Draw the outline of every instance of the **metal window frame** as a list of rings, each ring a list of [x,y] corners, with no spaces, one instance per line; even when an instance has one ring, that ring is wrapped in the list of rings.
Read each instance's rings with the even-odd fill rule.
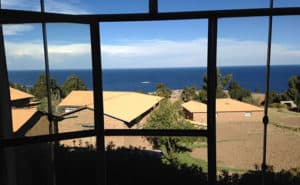
[[[3,36],[2,25],[0,29],[0,58],[2,62],[0,62],[0,80],[3,85],[0,86],[1,93],[0,100],[1,104],[0,113],[0,160],[4,159],[4,150],[14,146],[37,143],[48,142],[52,142],[57,140],[70,139],[85,137],[96,136],[97,140],[97,152],[99,152],[99,157],[97,162],[98,170],[101,175],[98,180],[98,184],[106,184],[104,137],[108,136],[201,136],[208,137],[208,184],[212,185],[216,184],[216,120],[215,116],[216,108],[216,72],[217,42],[217,34],[218,20],[224,18],[267,16],[296,15],[300,15],[300,8],[274,8],[246,9],[210,11],[177,12],[163,13],[158,13],[157,0],[149,0],[149,13],[127,14],[115,14],[73,15],[15,10],[10,10],[0,9],[0,24],[48,23],[66,23],[64,22],[86,24],[90,25],[92,60],[92,67],[94,91],[94,105],[95,109],[94,113],[95,129],[86,131],[80,131],[65,133],[56,133],[48,135],[17,138],[6,137],[5,131],[9,131],[9,124],[11,127],[11,113],[9,103],[9,88]],[[187,19],[208,19],[208,56],[207,60],[208,82],[208,109],[207,113],[208,119],[208,130],[136,130],[114,129],[104,129],[103,108],[101,52],[99,23],[106,22],[140,21],[177,20],[184,20]],[[0,166],[1,175],[5,178],[5,170],[3,166]]]

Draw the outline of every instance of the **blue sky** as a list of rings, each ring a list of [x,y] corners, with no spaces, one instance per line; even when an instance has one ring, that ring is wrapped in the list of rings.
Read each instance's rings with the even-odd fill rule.
[[[100,23],[103,68],[131,68],[176,67],[206,66],[207,40],[207,20],[174,21],[132,22],[110,23]],[[223,66],[250,65],[264,65],[266,60],[268,17],[256,17],[248,18],[220,19],[218,26],[218,65]],[[82,69],[91,68],[91,60],[89,30],[88,25],[76,24],[47,24],[50,65],[51,69]],[[31,69],[44,69],[41,24],[26,24],[24,25],[5,25],[4,27],[7,61],[10,70]],[[128,13],[147,12],[148,0],[142,0],[45,0],[46,11],[75,14],[108,13]],[[274,17],[273,29],[272,60],[272,65],[293,64],[300,64],[300,16],[285,16],[281,17]],[[184,11],[243,8],[268,8],[269,0],[159,0],[159,11],[163,12],[172,11]],[[39,11],[39,0],[2,0],[2,7],[8,9],[15,9]],[[300,0],[274,0],[275,7],[293,7],[300,6]]]

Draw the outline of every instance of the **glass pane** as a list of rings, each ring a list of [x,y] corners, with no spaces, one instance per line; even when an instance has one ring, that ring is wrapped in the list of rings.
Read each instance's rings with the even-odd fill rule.
[[[47,24],[48,50],[50,70],[50,90],[52,117],[52,123],[49,124],[47,112],[49,114],[45,71],[44,56],[41,25],[31,24],[24,24],[20,25],[4,25],[6,52],[12,102],[13,127],[12,130],[19,136],[26,136],[43,135],[52,132],[56,124],[58,124],[58,132],[64,132],[77,131],[90,129],[94,129],[93,94],[91,64],[89,29],[88,25],[64,24]]]
[[[40,0],[29,0],[31,1],[23,0],[2,0],[1,3],[3,9],[23,10],[36,11],[41,11],[40,2]]]
[[[16,137],[40,135],[49,134],[49,122],[46,114],[48,111],[48,105],[45,78],[45,68],[43,54],[43,48],[41,30],[41,26],[38,24],[19,24],[15,25],[3,25],[4,32],[6,55],[8,72],[8,76],[10,84],[10,91],[12,111],[12,132],[14,132]]]
[[[50,0],[45,0],[45,8],[47,12],[65,13],[72,14],[106,14],[129,13],[137,13],[148,12],[148,1],[146,0],[132,0],[128,1],[120,0],[98,0],[80,1],[64,0],[66,1]]]
[[[95,137],[87,137],[85,138],[80,138],[60,141],[59,145],[57,148],[55,157],[56,177],[58,185],[71,184],[77,185],[86,184],[96,184],[96,175],[97,175],[96,171],[97,159],[98,155],[96,153],[95,144],[94,146]]]
[[[92,82],[91,59],[91,51],[89,29],[89,25],[73,24],[47,24],[47,31],[49,54],[49,62],[51,79],[53,83],[51,85],[53,114],[62,118],[58,122],[58,129],[60,133],[65,132],[88,130],[94,129],[93,90]]]
[[[299,145],[300,141],[297,133],[300,129],[300,125],[299,121],[300,115],[299,111],[300,99],[298,98],[300,94],[300,79],[299,81],[300,72],[299,53],[299,44],[298,31],[300,27],[299,20],[300,16],[275,16],[273,24],[273,36],[271,70],[269,106],[269,118],[270,122],[268,130],[268,144],[267,163],[273,166],[274,170],[279,171],[283,169],[288,170],[299,167],[298,159],[300,155],[294,145]],[[288,157],[283,157],[282,153],[289,153]]]
[[[235,9],[240,9],[259,8],[265,8],[269,6],[269,1],[267,0],[227,0],[226,2],[221,0],[200,0],[202,1],[196,0],[158,0],[159,4],[159,11],[161,12],[165,12],[186,11],[191,11],[210,10],[214,10]]]
[[[207,20],[195,20],[191,21],[171,21],[139,22],[105,23],[101,24],[102,63],[103,69],[104,105],[105,117],[110,117],[124,124],[114,128],[153,128],[168,129],[205,128],[206,124],[206,105],[200,103],[200,94],[204,102],[206,99],[206,94],[200,93],[200,89],[203,83],[203,78],[206,70]],[[204,109],[202,110],[194,110],[194,112],[201,112],[202,120],[194,119],[190,116],[188,111],[184,112],[182,104],[191,100],[195,100],[196,104],[196,109]],[[112,125],[107,122],[105,127],[108,128]],[[117,30],[123,30],[121,33]],[[164,120],[168,122],[163,124]]]
[[[259,18],[247,18],[225,19],[220,20],[218,31],[218,57],[217,66],[218,66],[216,110],[217,128],[217,167],[224,166],[229,173],[238,172],[247,172],[256,168],[256,165],[260,167],[262,160],[263,127],[262,120],[264,113],[263,108],[265,88],[267,40],[267,17]]]
[[[183,137],[154,137],[158,140],[165,144],[160,147],[149,148],[147,147],[140,147],[145,145],[141,143],[137,144],[137,140],[132,137],[117,137],[121,140],[122,139],[123,146],[114,143],[108,146],[106,150],[107,166],[108,184],[141,184],[141,183],[149,185],[159,182],[159,184],[184,184],[188,181],[188,184],[207,184],[207,164],[206,159],[201,158],[206,156],[206,148],[201,148],[204,150],[192,151],[191,148],[196,147],[196,145],[187,147],[187,145],[182,145],[179,147],[172,144],[172,146],[167,145],[168,141],[171,143],[176,140],[187,140]],[[200,150],[201,144],[199,140],[198,146]],[[178,152],[179,149],[182,152]],[[168,151],[165,149],[167,147]]]
[[[51,184],[53,181],[53,166],[51,165],[53,161],[52,150],[49,143],[43,143],[39,144],[29,144],[21,146],[13,147],[9,147],[5,149],[5,163],[0,165],[6,165],[5,167],[10,176],[6,176],[7,178],[12,177],[13,181],[15,181],[17,185],[25,185],[30,184],[34,185],[43,184]]]
[[[288,0],[290,1],[282,0],[278,0],[274,1],[274,7],[299,7],[300,5],[300,1],[298,0]]]

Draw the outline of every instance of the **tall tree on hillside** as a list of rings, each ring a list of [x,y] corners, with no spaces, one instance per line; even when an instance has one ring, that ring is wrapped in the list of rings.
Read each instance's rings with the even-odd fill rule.
[[[164,97],[166,98],[170,98],[171,96],[172,91],[168,88],[164,85],[166,84],[160,83],[156,85],[156,89],[155,94],[158,96]]]
[[[298,111],[300,111],[300,76],[293,76],[289,79],[288,84],[288,89],[286,93],[289,99],[293,100],[296,104],[298,108]]]
[[[207,91],[202,89],[198,94],[198,98],[197,99],[204,103],[207,103]]]
[[[300,77],[294,76],[292,76],[288,81],[288,89],[286,93],[289,98],[294,101],[295,101],[298,93],[299,93],[300,89],[299,87],[300,79],[299,79]]]
[[[197,90],[196,86],[187,86],[186,88],[185,86],[181,94],[181,99],[185,102],[189,101],[196,98],[197,96]]]
[[[158,108],[152,112],[147,120],[147,122],[144,127],[146,129],[193,129],[194,127],[190,122],[185,120],[183,114],[180,104],[176,102],[172,103],[164,99],[160,104]],[[148,140],[153,144],[154,148],[158,148],[165,152],[165,157],[170,160],[174,159],[174,154],[183,150],[186,149],[183,143],[195,141],[195,138],[187,137],[149,137]]]
[[[224,91],[232,79],[232,74],[228,74],[224,76],[221,74],[219,68],[217,71],[217,79],[216,96],[218,98],[223,98],[228,96],[224,93]],[[202,92],[203,96],[205,94],[207,94],[207,90],[208,86],[207,87],[208,80],[207,73],[205,73],[203,78],[202,91],[206,91],[206,93],[204,92]]]
[[[47,91],[46,76],[43,74],[39,76],[36,82],[33,86],[31,90],[31,93],[36,97],[39,99],[41,99],[47,97]],[[59,86],[57,84],[55,79],[54,78],[50,78],[50,90],[52,94],[55,93],[55,95],[58,88],[59,90]]]
[[[75,75],[72,75],[68,77],[66,81],[62,84],[61,88],[63,93],[63,97],[67,96],[72,90],[87,90],[87,87],[81,79]]]
[[[238,83],[239,82],[234,81],[229,84],[229,94],[231,98],[236,99],[242,101],[246,98],[251,97],[251,95],[250,91],[247,90],[241,87]]]

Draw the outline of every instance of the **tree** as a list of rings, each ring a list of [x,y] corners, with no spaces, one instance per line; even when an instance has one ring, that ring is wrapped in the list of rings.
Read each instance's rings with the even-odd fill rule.
[[[250,91],[247,90],[242,88],[238,83],[239,82],[234,81],[229,84],[229,94],[231,98],[236,99],[242,101],[246,98],[252,97],[251,96],[251,95]]]
[[[158,108],[152,112],[147,120],[147,122],[144,127],[144,129],[193,129],[194,127],[190,122],[185,120],[183,114],[180,104],[176,102],[172,103],[167,100],[163,100],[160,104]],[[153,144],[154,148],[158,148],[166,152],[166,157],[170,160],[174,159],[174,153],[182,151],[188,149],[181,143],[192,142],[196,139],[189,137],[149,137],[148,140]]]
[[[36,98],[41,99],[47,97],[47,89],[46,76],[43,74],[39,76],[36,82],[33,86],[31,90],[31,92]],[[55,79],[54,78],[50,78],[50,89],[51,93],[55,93],[59,87],[57,84]]]
[[[224,98],[228,96],[224,93],[224,91],[232,79],[232,74],[228,74],[224,76],[221,74],[219,68],[217,71],[217,81],[216,94],[216,98]],[[205,73],[203,78],[202,91],[206,91],[206,95],[207,94],[208,86],[207,87],[208,80],[207,73]],[[202,93],[205,94],[205,92]]]
[[[281,94],[280,94],[275,91],[271,91],[269,94],[269,104],[276,103],[281,103],[279,102],[283,100],[282,99]]]
[[[10,83],[10,87],[17,89],[24,92],[30,92],[30,88],[24,85],[16,83]]]
[[[224,95],[224,89],[226,89],[226,88],[231,80],[232,80],[232,74],[228,74],[224,76],[220,73],[220,70],[217,70],[217,92],[223,92],[219,94],[224,97],[226,97],[225,93]]]
[[[290,99],[291,100],[295,101],[296,99],[297,93],[299,93],[300,89],[299,91],[299,86],[297,89],[297,84],[299,84],[299,77],[295,76],[292,76],[288,81],[288,88],[286,93],[287,95]]]
[[[197,90],[196,86],[187,86],[186,88],[185,86],[181,94],[181,99],[185,102],[195,99],[197,96]]]
[[[286,94],[287,98],[295,102],[298,108],[299,111],[300,109],[300,76],[292,76],[288,81],[288,88]]]
[[[63,97],[67,96],[71,91],[76,90],[87,90],[87,87],[81,79],[75,75],[72,75],[68,77],[66,81],[62,84],[61,89],[62,89]]]
[[[207,103],[207,91],[205,90],[201,90],[198,94],[198,98],[201,102],[206,103]]]
[[[161,83],[160,83],[156,85],[156,90],[155,94],[158,96],[164,97],[166,98],[170,98],[171,96],[172,91],[165,86],[165,84]]]

